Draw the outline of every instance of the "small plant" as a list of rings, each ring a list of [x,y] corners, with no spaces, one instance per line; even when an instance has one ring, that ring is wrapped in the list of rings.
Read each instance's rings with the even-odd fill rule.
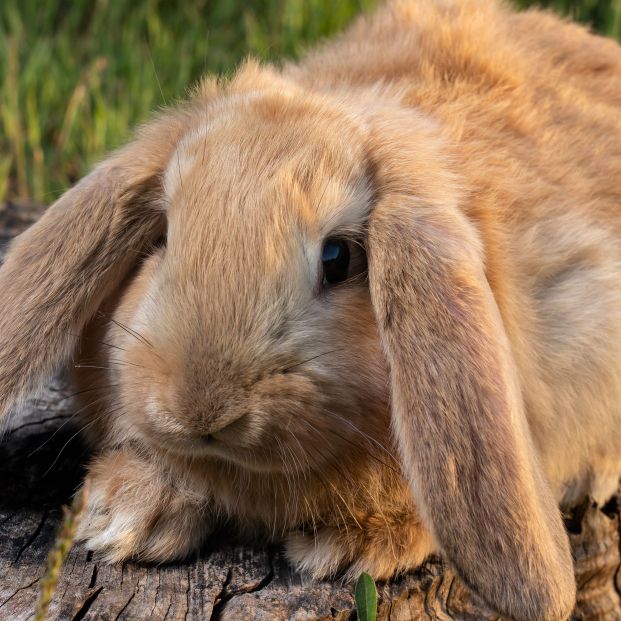
[[[59,576],[64,562],[73,544],[79,519],[84,507],[88,491],[85,486],[76,494],[70,507],[63,506],[63,522],[53,547],[48,556],[47,570],[40,582],[40,592],[34,621],[44,621],[50,604],[57,586]]]
[[[358,621],[376,621],[377,615],[377,591],[375,583],[372,577],[368,573],[363,572],[358,579],[355,586],[355,602]]]

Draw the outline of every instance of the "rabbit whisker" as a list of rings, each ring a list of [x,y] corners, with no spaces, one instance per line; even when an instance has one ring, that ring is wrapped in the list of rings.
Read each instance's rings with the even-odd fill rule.
[[[118,387],[120,384],[117,383],[113,384],[109,384],[101,386],[95,386],[85,389],[77,391],[73,393],[62,398],[60,402],[62,402],[82,394],[99,390],[105,390],[105,389]]]
[[[328,451],[331,457],[331,462],[328,467],[334,470],[339,477],[353,487],[355,482],[348,473],[341,465],[341,459],[328,445]],[[312,469],[312,472],[315,478],[325,486],[324,481],[330,483],[329,479],[324,477],[324,473],[317,469]],[[318,435],[321,433],[308,421],[304,421],[309,428]],[[360,447],[352,441],[349,442],[356,448]],[[341,438],[340,434],[336,434]],[[344,440],[348,440],[347,438],[343,438]]]
[[[112,363],[118,365],[132,366],[143,369],[148,369],[148,367],[144,365],[142,365],[128,361],[111,358],[107,359]]]
[[[61,448],[56,457],[52,463],[42,476],[44,477],[48,475],[60,458],[65,449],[73,439],[83,432],[84,430],[92,425],[99,420],[100,417],[94,419],[83,426],[70,437],[64,444]]]
[[[322,486],[329,497],[333,498],[335,493],[355,523],[361,530],[362,528],[349,504],[332,481],[328,478],[319,470],[313,470],[316,479]],[[339,464],[338,457],[334,452],[330,450],[333,460],[333,465],[340,477],[353,486],[355,482],[350,478],[346,472]],[[348,533],[348,524],[341,510],[338,502],[334,505],[340,514],[342,522]]]
[[[72,421],[75,417],[88,408],[91,407],[97,403],[102,401],[107,397],[102,396],[85,405],[73,413],[57,428],[54,431],[41,445],[28,454],[28,458],[32,457],[36,453],[46,446],[64,427],[66,425]]]
[[[339,433],[330,427],[329,433],[331,433],[357,450],[363,449],[368,456],[385,467],[397,474],[401,474],[399,470],[390,464],[386,462],[368,448],[363,445],[358,443],[351,439]],[[363,439],[367,440],[367,446],[371,438],[356,427],[353,423],[353,430],[360,435]],[[375,444],[379,445],[380,448],[383,448],[386,453],[396,465],[398,465],[394,458],[380,443],[375,440]]]
[[[127,352],[127,349],[123,348],[119,346],[99,339],[93,338],[95,337],[82,336],[81,338],[85,340],[92,341],[96,342],[95,343],[103,345],[112,348]]]
[[[119,411],[123,409],[123,406],[110,409],[106,408],[97,416],[77,430],[63,445],[52,463],[42,476],[45,477],[53,468],[70,442],[92,425],[96,423],[104,417]]]
[[[128,351],[121,347],[93,337],[87,336],[81,334],[71,333],[70,331],[69,335],[80,339],[89,341],[93,341],[99,344],[104,345],[108,347],[118,349],[124,351]]]
[[[345,508],[351,516],[354,522],[359,529],[362,530],[362,526],[357,519],[351,508],[336,486],[332,482],[328,482],[333,491],[338,497],[341,501]],[[344,517],[341,511],[338,503],[335,504],[338,510],[347,533],[349,532],[347,522]]]
[[[106,320],[110,321],[126,332],[126,333],[135,338],[152,349],[154,349],[153,344],[145,337],[137,331],[122,323],[113,317],[111,316],[106,316],[102,311],[98,311],[98,315],[102,316]]]
[[[285,372],[289,372],[292,369],[301,366],[319,358],[320,357],[334,353],[340,350],[336,349],[333,349],[316,355],[302,361],[286,367],[282,370]]]
[[[359,434],[363,437],[369,442],[375,445],[389,457],[393,462],[397,463],[393,454],[381,443],[376,439],[366,433],[360,429],[351,421],[342,416],[337,413],[330,410],[322,410],[330,416],[339,420],[350,427],[354,431]]]

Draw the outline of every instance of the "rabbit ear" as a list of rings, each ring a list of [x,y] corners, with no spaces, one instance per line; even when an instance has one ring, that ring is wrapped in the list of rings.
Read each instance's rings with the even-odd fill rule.
[[[85,324],[94,314],[103,300],[121,281],[138,259],[147,241],[153,239],[163,227],[163,214],[157,200],[161,199],[160,178],[176,144],[190,122],[190,107],[165,114],[143,128],[135,141],[105,161],[48,209],[41,219],[13,242],[0,271],[0,419],[14,402],[41,383],[70,355]]]
[[[493,607],[517,620],[566,619],[573,605],[575,592],[571,557],[560,514],[537,463],[525,417],[510,348],[495,300],[486,279],[478,235],[459,209],[455,180],[445,173],[447,158],[434,146],[439,140],[423,122],[409,115],[403,120],[376,122],[370,151],[378,198],[369,220],[368,246],[370,294],[391,373],[392,419],[404,469],[426,522],[447,557],[464,580]]]

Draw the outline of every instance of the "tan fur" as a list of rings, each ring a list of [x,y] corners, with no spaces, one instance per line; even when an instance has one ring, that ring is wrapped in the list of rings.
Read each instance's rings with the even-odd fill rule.
[[[616,489],[621,471],[621,52],[618,45],[540,11],[517,14],[492,1],[397,0],[355,23],[344,35],[282,70],[246,63],[226,85],[206,80],[185,107],[165,113],[56,203],[37,224],[15,242],[0,273],[0,413],[34,387],[79,346],[77,375],[89,433],[102,451],[90,469],[93,491],[81,536],[112,560],[135,557],[159,561],[192,553],[222,519],[234,520],[245,535],[284,539],[290,559],[316,576],[369,571],[380,579],[416,566],[434,549],[442,549],[468,583],[501,612],[523,620],[566,618],[575,599],[571,560],[557,505],[569,506],[589,493],[604,502]],[[369,273],[325,292],[319,287],[322,240],[337,233],[366,245]],[[149,247],[168,223],[166,248]]]

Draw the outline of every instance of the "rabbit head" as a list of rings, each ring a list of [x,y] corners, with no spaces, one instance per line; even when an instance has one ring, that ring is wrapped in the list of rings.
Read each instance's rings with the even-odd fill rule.
[[[193,456],[216,456],[256,470],[282,469],[292,450],[300,466],[324,467],[348,440],[350,423],[375,438],[386,420],[367,421],[368,412],[387,409],[387,371],[374,322],[367,284],[363,228],[371,198],[362,140],[353,127],[343,126],[343,115],[325,109],[316,101],[270,91],[262,93],[236,94],[215,103],[203,125],[186,133],[175,149],[162,175],[161,209],[167,223],[166,243],[147,258],[126,293],[105,340],[123,348],[110,355],[118,362],[112,382],[120,385],[127,427],[162,448]],[[321,258],[327,242],[348,256],[348,262],[325,275]],[[342,439],[331,431],[342,428]]]
[[[385,419],[373,415],[390,403],[395,441],[415,500],[437,542],[464,579],[494,607],[518,619],[559,619],[570,612],[575,592],[570,554],[559,512],[543,478],[527,427],[508,340],[484,267],[485,247],[473,223],[461,212],[459,185],[437,127],[411,109],[360,100],[357,94],[340,100],[308,91],[272,72],[249,64],[228,86],[205,85],[188,105],[154,120],[131,144],[105,162],[48,210],[41,220],[14,243],[0,272],[0,410],[4,410],[70,355],[83,328],[112,293],[120,291],[119,304],[108,328],[114,350],[113,374],[122,406],[116,432],[182,455],[220,457],[259,471],[279,470],[286,446],[315,469],[336,458],[341,440],[333,432],[339,418],[381,435]],[[165,232],[166,244],[152,247]]]

